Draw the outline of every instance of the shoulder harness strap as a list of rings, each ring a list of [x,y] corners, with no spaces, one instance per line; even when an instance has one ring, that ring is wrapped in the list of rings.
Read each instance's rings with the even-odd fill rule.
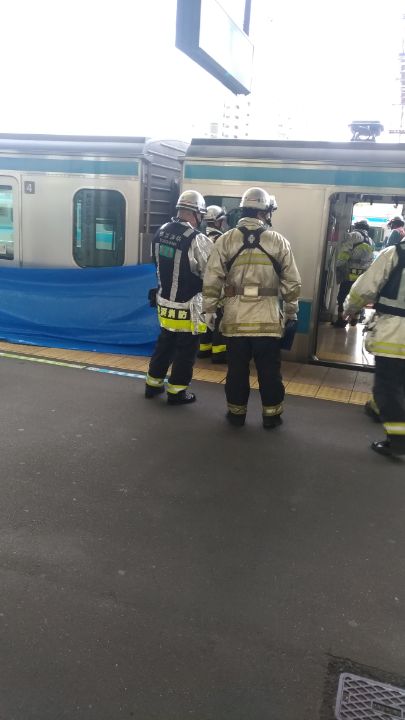
[[[245,227],[238,227],[237,229],[243,234],[243,243],[237,252],[226,264],[226,268],[229,273],[236,259],[244,250],[256,248],[265,254],[270,260],[278,277],[281,275],[282,268],[279,262],[269,253],[264,249],[260,243],[260,237],[267,228],[258,228],[254,230],[250,230]],[[253,236],[254,240],[252,241],[249,239]]]

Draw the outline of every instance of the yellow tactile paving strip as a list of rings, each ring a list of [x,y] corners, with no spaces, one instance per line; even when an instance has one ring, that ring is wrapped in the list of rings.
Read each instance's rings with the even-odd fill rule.
[[[359,405],[365,403],[371,396],[373,377],[371,373],[313,365],[283,362],[282,372],[287,394]],[[149,358],[132,356],[96,353],[55,348],[49,348],[0,342],[0,352],[60,362],[81,364],[85,366],[95,366],[131,372],[146,372],[148,368]],[[226,366],[216,366],[205,360],[197,360],[193,376],[196,380],[224,384],[226,375]],[[250,384],[252,388],[258,388],[257,376],[252,367]]]

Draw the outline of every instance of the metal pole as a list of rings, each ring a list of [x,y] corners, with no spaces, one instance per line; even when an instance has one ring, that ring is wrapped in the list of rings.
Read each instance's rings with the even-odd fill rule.
[[[245,0],[244,20],[243,25],[243,30],[248,36],[249,34],[250,26],[251,4],[251,0]]]

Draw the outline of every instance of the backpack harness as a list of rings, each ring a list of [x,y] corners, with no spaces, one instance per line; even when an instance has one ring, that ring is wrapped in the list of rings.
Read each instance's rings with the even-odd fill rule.
[[[280,264],[271,254],[266,251],[260,243],[260,236],[267,229],[263,228],[258,228],[253,230],[243,227],[236,228],[243,234],[243,244],[235,254],[225,265],[228,273],[229,273],[237,257],[245,250],[258,249],[269,258],[276,273],[279,279],[281,275],[282,269]],[[253,285],[239,287],[228,285],[225,288],[225,297],[232,297],[240,295],[249,297],[268,296],[278,296],[278,289],[272,288],[263,288]]]

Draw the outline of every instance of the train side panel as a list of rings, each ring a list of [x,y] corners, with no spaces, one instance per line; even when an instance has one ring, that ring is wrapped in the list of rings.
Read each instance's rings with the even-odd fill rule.
[[[25,266],[64,267],[102,266],[128,264],[137,264],[139,260],[140,185],[139,179],[106,177],[42,175],[32,173],[21,176],[22,232],[23,239],[21,263]],[[120,204],[120,211],[124,219],[119,234],[116,227],[117,221],[113,204]],[[90,232],[93,247],[88,251],[91,256],[86,262],[86,240]]]
[[[273,216],[273,227],[290,241],[303,282],[300,304],[299,332],[292,352],[288,355],[290,359],[307,360],[314,352],[322,271],[324,263],[331,199],[342,193],[346,196],[348,213],[346,228],[350,225],[352,204],[363,197],[389,194],[391,198],[404,195],[405,177],[398,155],[392,147],[383,152],[354,147],[311,147],[310,143],[281,144],[257,143],[250,147],[243,141],[222,148],[227,154],[221,159],[218,155],[221,150],[220,143],[196,141],[195,157],[186,157],[183,176],[183,189],[197,189],[211,202],[223,203],[227,208],[237,206],[237,201],[248,187],[258,185],[277,197],[278,209]],[[316,162],[309,162],[311,154],[317,153]],[[231,160],[232,150],[238,155],[238,159]],[[207,155],[199,157],[198,150],[204,150]],[[349,164],[355,155],[358,165]],[[264,159],[266,153],[278,155]],[[251,149],[252,159],[245,158]],[[193,155],[193,142],[188,153]],[[286,154],[285,163],[279,156]],[[306,156],[299,162],[301,153]],[[337,164],[340,156],[343,164]]]

